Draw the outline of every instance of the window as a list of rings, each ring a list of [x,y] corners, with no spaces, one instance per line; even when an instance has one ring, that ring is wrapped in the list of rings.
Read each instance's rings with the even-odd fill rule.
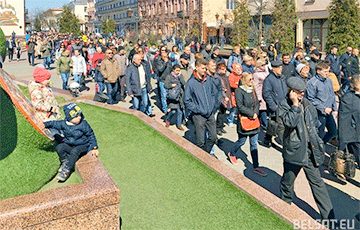
[[[227,0],[227,9],[232,10],[234,10],[236,6],[236,0]]]

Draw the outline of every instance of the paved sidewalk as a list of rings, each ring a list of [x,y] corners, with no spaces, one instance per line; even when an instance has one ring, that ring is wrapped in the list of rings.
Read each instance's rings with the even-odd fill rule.
[[[280,146],[269,148],[269,149],[259,145],[259,163],[263,170],[268,174],[267,177],[262,177],[252,172],[252,162],[248,142],[244,145],[240,151],[241,158],[239,160],[239,164],[235,166],[228,161],[226,154],[237,139],[236,127],[225,126],[227,133],[219,137],[219,145],[215,147],[215,153],[219,160],[228,166],[238,171],[253,181],[279,197],[279,184],[283,171],[281,150]],[[334,206],[335,214],[338,219],[348,219],[352,221],[360,211],[360,171],[357,169],[356,176],[353,180],[345,181],[337,178],[330,174],[324,173],[324,168],[321,168],[322,174]],[[312,196],[310,188],[302,169],[297,179],[295,185],[295,192],[297,196],[294,203],[315,219],[319,219],[318,209]],[[35,67],[29,66],[27,60],[22,59],[20,62],[5,62],[3,69],[10,74],[14,75],[16,79],[25,82],[33,79],[32,74]],[[165,125],[162,119],[164,115],[157,106],[155,93],[151,93],[151,100],[153,105],[153,111],[156,116],[152,119]],[[179,131],[173,124],[169,129],[191,141],[195,140],[194,132],[185,128],[185,131]],[[53,87],[61,89],[62,82],[60,76],[56,75],[56,69],[50,70],[52,77]],[[94,95],[94,83],[91,82],[86,85],[90,87],[90,91],[85,91],[81,94],[89,99],[92,99]],[[128,96],[125,101],[112,106],[117,106],[129,108],[130,104]],[[360,229],[360,222],[355,220],[355,229]],[[259,136],[260,143],[263,138],[263,133]],[[36,64],[42,62],[42,60],[36,60]],[[330,145],[327,152],[332,150]],[[152,82],[155,87],[155,82]]]

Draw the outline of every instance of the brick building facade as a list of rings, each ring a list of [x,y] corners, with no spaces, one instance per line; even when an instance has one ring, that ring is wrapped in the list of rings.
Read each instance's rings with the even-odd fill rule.
[[[202,28],[202,0],[138,0],[138,6],[140,19],[140,34],[158,34],[169,37],[173,35],[187,37],[190,35],[201,35]]]

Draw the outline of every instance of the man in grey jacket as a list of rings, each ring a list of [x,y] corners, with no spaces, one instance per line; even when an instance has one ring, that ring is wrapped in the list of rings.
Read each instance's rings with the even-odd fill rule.
[[[128,59],[126,55],[125,50],[123,46],[121,46],[118,48],[118,52],[114,55],[114,58],[117,62],[119,66],[120,74],[119,78],[118,79],[118,89],[120,92],[120,101],[126,102],[125,101],[125,93],[126,89],[125,88],[126,80],[125,76],[126,68],[128,64]],[[113,50],[114,52],[116,51],[114,50]]]
[[[285,99],[279,104],[279,116],[282,120],[285,127],[283,143],[284,173],[281,180],[280,187],[281,198],[288,203],[293,202],[294,182],[301,169],[303,168],[311,188],[314,198],[319,209],[322,219],[334,219],[334,213],[332,203],[324,182],[321,177],[319,167],[324,162],[324,145],[318,134],[316,127],[318,123],[317,112],[314,106],[305,98],[303,98],[305,89],[305,83],[300,78],[292,77],[287,79],[287,85],[290,90]]]
[[[319,120],[321,124],[319,128],[319,134],[325,144],[329,141],[336,135],[337,131],[336,123],[334,118],[337,118],[338,112],[335,96],[331,80],[327,76],[330,70],[330,66],[328,61],[323,61],[316,65],[316,75],[309,80],[307,84],[306,92],[306,96],[309,101],[314,105],[317,110]],[[325,132],[325,127],[327,128],[328,132]]]

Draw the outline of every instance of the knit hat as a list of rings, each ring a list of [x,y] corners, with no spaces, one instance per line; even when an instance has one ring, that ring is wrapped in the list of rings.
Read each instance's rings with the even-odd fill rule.
[[[72,120],[74,118],[80,114],[81,114],[82,118],[83,116],[82,111],[78,105],[74,103],[70,103],[70,104],[65,105],[63,108],[65,116],[65,119],[68,121]]]
[[[300,73],[303,68],[307,66],[306,65],[301,63],[297,65],[296,69],[297,73]]]
[[[289,77],[286,82],[288,87],[291,89],[297,90],[300,91],[305,91],[306,86],[304,81],[298,77]]]
[[[51,77],[51,73],[47,70],[43,68],[39,67],[36,67],[33,73],[33,76],[35,80],[35,82],[39,83],[45,81],[45,80],[49,80]]]

